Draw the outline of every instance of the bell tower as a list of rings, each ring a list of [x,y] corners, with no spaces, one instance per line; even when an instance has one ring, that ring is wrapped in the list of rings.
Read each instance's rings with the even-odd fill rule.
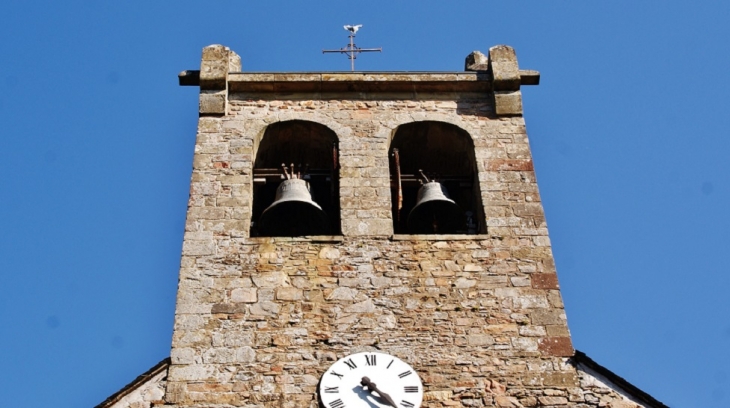
[[[240,57],[222,45],[204,47],[200,70],[181,72],[180,85],[200,86],[199,119],[178,290],[173,340],[163,405],[179,407],[476,407],[597,406],[630,398],[612,388],[591,398],[596,383],[587,383],[576,364],[561,297],[522,112],[521,86],[539,84],[539,72],[519,69],[514,50],[507,46],[492,47],[487,55],[475,51],[467,57],[464,72],[333,72],[266,73],[242,72]]]

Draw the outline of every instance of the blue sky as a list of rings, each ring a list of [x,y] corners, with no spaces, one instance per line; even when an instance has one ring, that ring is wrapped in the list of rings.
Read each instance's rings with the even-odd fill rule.
[[[526,120],[574,347],[672,407],[730,407],[730,270],[728,266],[730,177],[730,78],[730,2],[664,2],[317,1],[100,2],[89,1],[15,1],[4,5],[0,21],[0,176],[0,398],[4,405],[18,407],[73,407],[94,406],[169,354],[177,278],[197,118],[197,88],[177,86],[177,72],[198,68],[202,46],[220,42],[241,55],[245,71],[349,70],[348,60],[342,55],[321,55],[322,48],[341,48],[348,40],[343,24],[363,24],[356,43],[363,47],[383,47],[383,53],[360,56],[358,70],[462,70],[465,55],[503,43],[515,47],[522,68],[541,71],[541,85],[523,89]]]

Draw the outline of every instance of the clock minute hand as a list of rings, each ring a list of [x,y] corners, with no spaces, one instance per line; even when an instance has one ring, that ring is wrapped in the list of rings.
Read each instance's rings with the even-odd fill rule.
[[[378,393],[378,395],[389,403],[392,407],[397,408],[396,404],[390,396],[377,388],[376,384],[370,381],[369,377],[363,377],[361,381],[361,385],[368,388],[368,390],[371,394],[374,391]]]

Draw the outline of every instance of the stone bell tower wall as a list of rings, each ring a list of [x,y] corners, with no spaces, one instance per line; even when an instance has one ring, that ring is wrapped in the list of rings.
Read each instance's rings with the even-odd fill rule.
[[[491,57],[471,54],[471,71],[456,73],[330,73],[264,74],[239,73],[240,59],[223,46],[206,47],[200,74],[200,113],[181,266],[166,402],[179,407],[316,407],[318,379],[337,358],[360,351],[377,350],[397,356],[416,368],[425,386],[424,406],[544,406],[582,400],[576,369],[566,362],[573,353],[521,110],[520,86],[534,81],[536,72],[518,70],[513,49],[502,46],[490,50]],[[467,132],[472,141],[485,227],[479,235],[393,235],[389,157],[390,143],[399,126],[424,121],[447,123]],[[314,122],[335,132],[339,145],[339,192],[341,235],[310,237],[250,237],[254,185],[253,166],[261,139],[269,125],[292,120]]]

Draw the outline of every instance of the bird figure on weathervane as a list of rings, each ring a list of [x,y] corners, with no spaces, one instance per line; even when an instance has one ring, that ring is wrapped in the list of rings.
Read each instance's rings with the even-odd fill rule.
[[[345,24],[344,29],[353,33],[353,35],[362,27],[361,23],[360,25],[346,25]]]

